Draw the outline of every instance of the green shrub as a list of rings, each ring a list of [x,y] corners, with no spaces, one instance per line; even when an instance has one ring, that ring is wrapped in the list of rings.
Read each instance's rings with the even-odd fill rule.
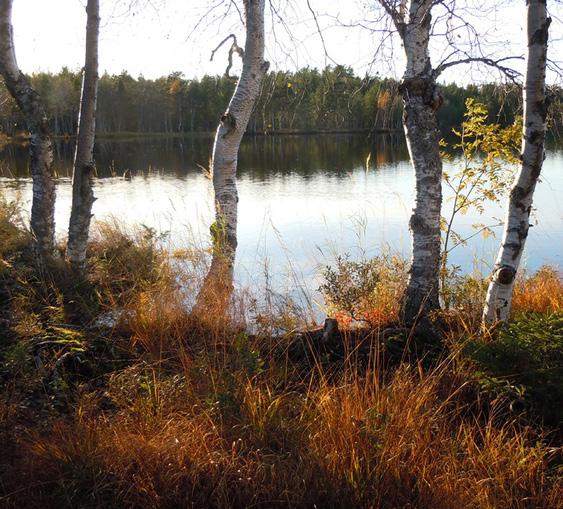
[[[335,267],[327,266],[323,273],[325,282],[319,288],[326,301],[328,314],[334,316],[344,323],[354,320],[369,322],[372,326],[396,320],[398,316],[400,298],[404,291],[407,279],[407,262],[401,258],[396,256],[383,255],[368,260],[352,261],[347,255],[343,257],[337,257]]]
[[[472,342],[469,346],[470,355],[477,363],[481,371],[479,377],[482,387],[489,391],[507,393],[511,397],[520,397],[532,412],[549,424],[557,426],[563,423],[563,361],[563,314],[529,314],[521,317],[516,321],[500,331],[496,340],[486,344]]]

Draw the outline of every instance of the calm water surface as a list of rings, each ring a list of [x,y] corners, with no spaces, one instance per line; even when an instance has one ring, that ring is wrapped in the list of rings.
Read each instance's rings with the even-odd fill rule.
[[[388,251],[410,256],[408,221],[413,203],[414,177],[405,144],[400,136],[383,136],[368,141],[364,135],[318,135],[244,138],[239,165],[239,241],[236,272],[240,285],[263,284],[266,270],[274,288],[282,293],[294,286],[296,280],[314,293],[320,280],[320,268],[333,262],[337,254],[349,254],[353,259]],[[188,136],[181,138],[141,138],[106,141],[101,139],[96,146],[98,177],[95,183],[96,201],[94,205],[95,221],[114,216],[126,224],[143,224],[168,233],[168,243],[174,248],[196,245],[208,246],[209,226],[213,219],[212,183],[203,176],[200,166],[208,166],[212,140],[210,136]],[[525,266],[531,271],[546,263],[563,267],[563,148],[552,147],[548,150],[541,181],[535,195],[535,209],[524,260]],[[8,145],[0,155],[0,186],[8,198],[20,197],[29,210],[31,194],[27,149]],[[68,224],[70,209],[70,176],[73,152],[73,142],[57,142],[55,151],[58,180],[56,218],[58,233],[63,237]],[[487,272],[495,257],[500,239],[477,237],[453,251],[450,261],[466,271],[477,269]],[[458,218],[455,229],[464,236],[472,234],[474,223],[492,224],[505,215],[502,207],[490,205],[482,216],[474,212]],[[133,176],[129,181],[121,176],[129,169]],[[444,213],[452,205],[446,199]],[[367,171],[365,160],[371,154]]]

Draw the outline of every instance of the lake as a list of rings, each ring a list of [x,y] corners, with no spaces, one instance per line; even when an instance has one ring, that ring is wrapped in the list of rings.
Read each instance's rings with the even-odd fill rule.
[[[241,147],[238,176],[239,196],[239,247],[237,253],[236,278],[241,286],[264,285],[267,272],[270,286],[279,293],[293,292],[297,283],[314,297],[323,266],[332,263],[337,255],[349,254],[351,258],[371,257],[383,251],[410,256],[408,222],[414,197],[414,177],[405,143],[401,135],[382,135],[370,140],[364,135],[301,135],[246,137]],[[182,137],[140,137],[97,141],[95,153],[98,176],[95,182],[94,218],[100,220],[113,216],[127,224],[143,224],[167,234],[167,242],[172,249],[209,245],[209,226],[213,219],[213,195],[211,181],[204,177],[200,166],[208,166],[213,139],[208,135],[191,135]],[[540,183],[535,194],[535,210],[523,262],[527,269],[534,270],[545,263],[563,267],[563,148],[555,146],[548,150]],[[31,194],[27,148],[9,145],[0,154],[0,187],[8,199],[19,198],[29,211]],[[70,212],[71,173],[74,145],[72,141],[56,141],[55,146],[55,166],[58,177],[56,219],[58,235],[65,236]],[[496,255],[500,238],[477,236],[451,253],[450,262],[467,272],[475,269],[488,273]],[[455,229],[463,236],[472,235],[474,223],[491,224],[504,217],[503,206],[488,205],[482,215],[472,212],[457,218]],[[128,181],[121,176],[129,169],[133,177]],[[444,213],[451,206],[446,197]]]

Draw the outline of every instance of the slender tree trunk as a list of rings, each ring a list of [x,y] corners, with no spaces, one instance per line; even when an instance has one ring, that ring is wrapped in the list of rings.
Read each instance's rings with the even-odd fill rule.
[[[87,15],[85,62],[79,117],[78,129],[72,181],[72,204],[70,220],[67,253],[71,266],[79,270],[84,267],[91,217],[92,206],[95,200],[92,185],[93,177],[95,170],[93,158],[93,153],[95,137],[95,123],[98,81],[98,44],[99,22],[99,0],[88,0],[86,9]]]
[[[13,30],[11,22],[12,0],[0,0],[0,72],[3,77],[7,88],[17,104],[23,115],[26,126],[30,134],[30,148],[33,195],[31,213],[31,230],[41,255],[51,255],[54,251],[54,229],[55,185],[52,173],[53,152],[49,131],[47,117],[39,95],[32,87],[28,79],[20,70],[17,64],[13,39]]]
[[[221,120],[217,129],[213,149],[211,166],[215,200],[215,222],[211,228],[213,247],[212,264],[197,302],[208,301],[210,296],[215,299],[228,296],[232,287],[233,269],[237,244],[237,228],[238,196],[236,182],[237,161],[240,144],[254,106],[259,94],[262,81],[269,65],[264,59],[264,18],[265,0],[245,0],[246,38],[244,51],[242,72],[229,105]]]
[[[431,24],[431,0],[411,0],[408,21],[400,29],[407,59],[407,66],[400,88],[404,104],[403,125],[411,161],[415,171],[416,185],[415,207],[409,223],[412,234],[412,260],[408,284],[403,303],[403,316],[407,322],[412,322],[419,316],[424,316],[430,311],[439,307],[440,237],[440,217],[442,198],[441,184],[442,168],[439,145],[440,136],[435,112],[441,103],[430,60],[428,46]]]
[[[548,102],[545,85],[548,39],[548,31],[551,20],[547,15],[546,0],[527,0],[527,27],[528,47],[527,66],[524,91],[524,111],[521,165],[510,194],[504,232],[493,275],[488,290],[483,317],[485,324],[490,325],[498,321],[506,322],[509,317],[515,279],[529,230],[529,219],[535,187],[541,171],[544,157],[544,148]]]

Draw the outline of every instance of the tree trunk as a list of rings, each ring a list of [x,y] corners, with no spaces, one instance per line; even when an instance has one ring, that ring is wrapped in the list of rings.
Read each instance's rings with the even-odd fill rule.
[[[412,234],[412,260],[407,287],[403,303],[403,317],[408,322],[413,322],[418,317],[426,316],[428,312],[439,307],[440,235],[440,220],[442,197],[441,185],[442,171],[439,143],[440,136],[435,112],[441,101],[431,65],[428,48],[431,24],[431,0],[413,0],[410,5],[409,20],[399,29],[401,34],[407,59],[407,66],[400,88],[404,104],[403,125],[411,161],[415,171],[416,185],[415,207],[409,223]]]
[[[31,213],[31,230],[41,256],[50,255],[54,252],[54,231],[55,184],[52,173],[53,152],[49,131],[47,117],[39,95],[32,87],[28,79],[20,70],[16,61],[11,20],[12,0],[0,0],[0,72],[10,93],[15,100],[24,118],[26,126],[30,134],[30,148],[33,195]]]
[[[515,279],[529,230],[529,219],[535,187],[541,171],[544,157],[544,148],[548,102],[545,85],[548,38],[548,31],[551,19],[547,17],[546,0],[527,0],[527,25],[528,47],[527,66],[524,91],[524,111],[521,165],[510,194],[503,237],[492,278],[488,289],[483,318],[485,324],[491,325],[498,321],[506,322],[509,317]]]
[[[86,9],[87,15],[85,65],[84,70],[77,137],[72,184],[72,204],[70,220],[67,253],[71,266],[79,270],[83,269],[86,258],[86,251],[91,219],[92,206],[95,200],[92,185],[95,168],[93,158],[93,153],[95,137],[95,124],[98,78],[98,44],[99,22],[99,0],[88,0]]]
[[[213,149],[211,166],[215,200],[215,222],[211,228],[213,247],[212,263],[198,300],[198,305],[203,301],[207,304],[211,298],[216,301],[229,296],[232,288],[233,271],[237,242],[237,226],[238,198],[236,182],[237,161],[240,144],[254,106],[259,94],[262,81],[269,65],[264,59],[264,18],[265,0],[245,0],[246,37],[242,71],[229,105],[221,120],[217,129]]]

